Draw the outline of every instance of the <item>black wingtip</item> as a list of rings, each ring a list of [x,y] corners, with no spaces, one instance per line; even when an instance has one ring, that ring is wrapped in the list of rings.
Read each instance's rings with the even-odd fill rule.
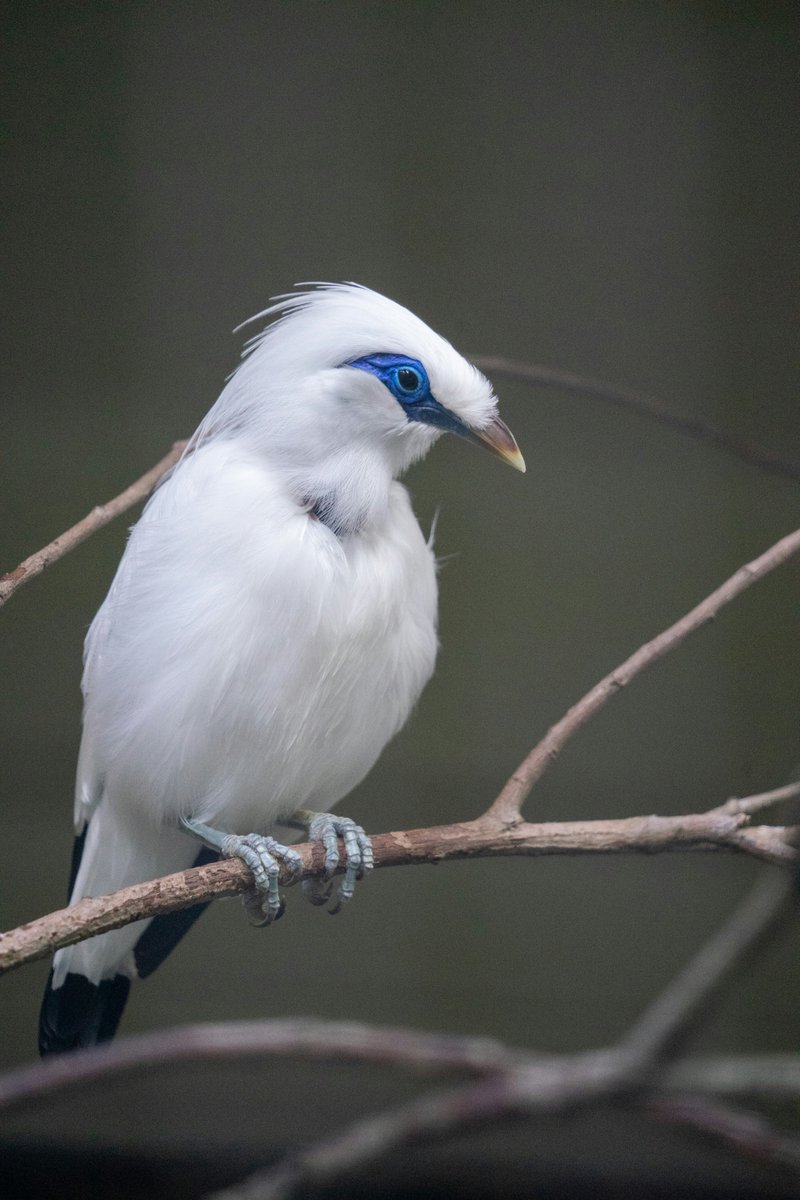
[[[138,978],[143,979],[151,975],[171,952],[207,907],[209,902],[204,902],[185,909],[157,916],[151,920],[138,940],[134,949],[134,961]],[[203,846],[192,865],[196,867],[219,861],[221,855]]]
[[[53,989],[51,972],[41,1007],[39,1029],[39,1051],[42,1057],[110,1040],[114,1036],[126,1004],[131,980],[119,974],[96,985],[82,975],[69,973],[60,988]]]

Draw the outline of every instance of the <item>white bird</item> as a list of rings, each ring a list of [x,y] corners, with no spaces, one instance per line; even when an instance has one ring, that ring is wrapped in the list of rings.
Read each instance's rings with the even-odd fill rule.
[[[525,466],[515,440],[499,416],[491,385],[453,347],[405,308],[365,287],[328,284],[281,298],[261,316],[280,316],[246,346],[242,361],[192,439],[182,460],[154,494],[133,530],[109,593],[90,627],[85,646],[83,734],[77,771],[72,903],[218,858],[238,854],[253,870],[256,889],[248,908],[261,924],[281,914],[277,880],[281,861],[296,869],[298,856],[269,835],[274,822],[305,826],[325,844],[328,877],[339,863],[337,836],[344,837],[347,867],[334,907],[352,895],[355,879],[372,863],[370,841],[359,825],[327,811],[363,779],[390,738],[401,728],[435,666],[437,614],[436,562],[398,477],[447,430],[487,447],[522,471]],[[108,1039],[115,1033],[132,979],[147,975],[164,959],[204,906],[130,925],[56,952],[40,1019],[40,1049],[45,1054]],[[330,885],[315,884],[310,898],[324,904]]]

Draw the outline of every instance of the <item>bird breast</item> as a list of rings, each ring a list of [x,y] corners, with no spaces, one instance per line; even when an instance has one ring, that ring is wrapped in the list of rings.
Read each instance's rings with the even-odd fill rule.
[[[298,806],[329,808],[357,784],[406,718],[432,672],[436,653],[436,587],[434,562],[401,484],[391,483],[388,507],[378,523],[340,540],[293,497],[279,475],[235,445],[210,443],[186,460],[154,497],[134,530],[114,584],[87,640],[85,733],[95,752],[94,771],[106,802],[139,809],[152,820],[173,819],[184,812],[224,829],[261,829]]]

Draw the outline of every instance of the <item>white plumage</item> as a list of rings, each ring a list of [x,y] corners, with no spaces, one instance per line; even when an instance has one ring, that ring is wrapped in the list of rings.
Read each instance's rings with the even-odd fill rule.
[[[445,341],[404,308],[373,292],[353,285],[324,285],[281,300],[264,315],[282,317],[249,343],[243,361],[196,433],[184,458],[151,499],[130,538],[116,576],[87,636],[83,685],[85,705],[76,794],[76,830],[89,829],[71,899],[101,894],[193,864],[199,842],[178,825],[185,816],[228,833],[264,832],[298,808],[330,809],[360,781],[404,722],[434,667],[436,647],[436,564],[397,476],[428,450],[446,427],[486,444],[519,467],[523,462],[497,411],[490,384]],[[92,983],[137,973],[133,952],[146,921],[57,952],[52,983],[57,995],[69,973]]]

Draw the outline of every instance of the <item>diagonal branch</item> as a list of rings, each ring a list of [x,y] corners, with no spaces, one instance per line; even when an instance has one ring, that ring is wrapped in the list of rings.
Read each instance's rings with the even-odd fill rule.
[[[0,606],[6,603],[18,588],[38,575],[48,566],[57,561],[99,529],[147,497],[161,479],[178,461],[186,446],[186,441],[175,442],[169,453],[154,466],[121,493],[109,501],[92,509],[90,513],[47,545],[24,560],[13,570],[0,577]]]
[[[478,366],[499,375],[572,392],[582,393],[626,409],[642,414],[692,437],[709,442],[743,460],[771,473],[800,480],[800,463],[779,457],[762,447],[742,441],[697,418],[684,417],[671,411],[661,400],[629,389],[621,388],[565,371],[512,361],[502,357],[484,355],[473,358]],[[100,528],[147,497],[162,477],[180,458],[188,443],[179,440],[163,459],[115,498],[95,508],[84,518],[44,547],[24,560],[14,569],[0,576],[0,607],[4,604],[18,588],[58,560]]]
[[[698,1021],[706,1017],[712,1002],[727,989],[735,975],[741,973],[754,955],[760,952],[766,939],[778,931],[796,912],[798,889],[798,872],[769,873],[758,880],[723,926],[675,977],[632,1027],[621,1045],[632,1058],[651,1067],[668,1057],[674,1058],[694,1031]]]
[[[619,387],[573,373],[537,365],[517,362],[501,357],[480,355],[472,359],[478,367],[492,374],[574,393],[581,393],[623,409],[635,412],[697,440],[706,442],[736,457],[769,473],[800,481],[800,462],[780,457],[761,446],[741,440],[699,418],[684,416],[672,411],[661,399],[627,388]]]
[[[608,1099],[653,1105],[661,1119],[676,1121],[710,1132],[738,1151],[758,1151],[764,1160],[800,1170],[800,1140],[776,1133],[759,1114],[746,1114],[703,1094],[659,1094],[670,1073],[663,1060],[671,1055],[732,980],[736,969],[765,948],[782,920],[794,906],[796,878],[783,878],[758,885],[615,1047],[538,1062],[499,1062],[496,1073],[476,1082],[425,1095],[395,1109],[367,1117],[292,1154],[273,1166],[206,1200],[287,1200],[301,1184],[326,1184],[362,1168],[394,1149],[516,1117],[558,1113]]]
[[[677,647],[690,635],[715,618],[721,609],[770,572],[787,561],[800,551],[800,529],[783,538],[754,560],[743,566],[704,600],[674,624],[640,648],[625,661],[602,679],[552,727],[510,778],[490,810],[505,823],[512,824],[520,819],[521,805],[536,783],[573,735],[620,690],[645,669]]]

